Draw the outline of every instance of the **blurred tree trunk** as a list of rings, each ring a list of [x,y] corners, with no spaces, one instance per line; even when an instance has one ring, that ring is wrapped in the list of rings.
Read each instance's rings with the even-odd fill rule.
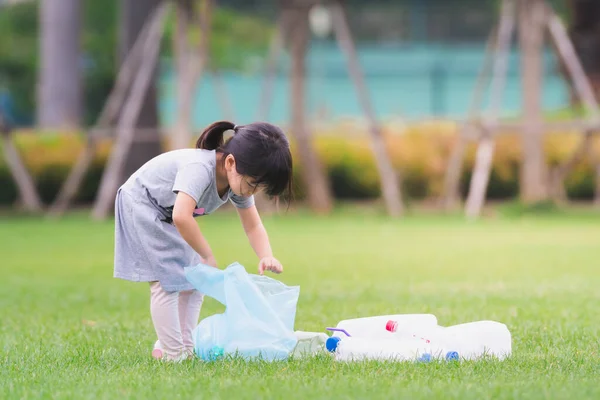
[[[289,9],[282,11],[290,14],[288,18],[290,30],[287,34],[289,40],[291,63],[291,86],[290,95],[291,117],[291,128],[296,138],[304,185],[307,191],[307,200],[312,210],[319,213],[328,213],[332,207],[332,196],[324,169],[313,146],[310,130],[306,122],[305,99],[306,75],[306,55],[310,36],[308,16],[308,8],[301,4],[292,2],[292,4],[288,3]]]
[[[569,34],[584,70],[588,77],[597,101],[600,97],[600,2],[597,0],[567,0],[567,4],[570,18],[569,24]],[[595,168],[596,174],[595,205],[600,205],[600,163],[596,162]],[[572,104],[579,105],[579,99],[576,92],[572,89],[571,94]]]
[[[548,199],[547,176],[547,167],[544,155],[543,142],[541,102],[543,70],[542,53],[544,41],[544,13],[543,0],[520,0],[519,5],[519,35],[521,50],[522,90],[524,118],[524,125],[522,133],[523,152],[522,157],[522,165],[520,177],[520,198],[525,203],[534,203]]]
[[[176,26],[173,45],[175,57],[176,78],[176,120],[170,135],[171,139],[170,144],[172,149],[177,149],[190,147],[192,140],[192,118],[196,89],[205,69],[209,67],[209,38],[211,27],[213,0],[199,0],[196,8],[192,0],[178,0],[176,4]],[[198,45],[191,44],[189,36],[192,25],[199,25],[200,31],[200,40]]]
[[[156,87],[157,63],[154,68],[154,76],[144,99],[136,127],[140,131],[136,133],[137,137],[144,136],[143,140],[135,140],[125,163],[123,181],[147,161],[162,152],[160,136],[158,129],[158,112]],[[120,37],[120,63],[124,61],[126,55],[131,49],[146,20],[161,0],[121,0]],[[148,140],[148,130],[155,130],[155,134]]]
[[[5,120],[0,109],[0,144],[5,162],[17,186],[20,200],[23,204],[25,210],[33,212],[37,212],[41,211],[43,207],[42,202],[37,192],[34,180],[22,160],[18,150],[13,142],[11,132],[11,128]]]
[[[40,29],[40,58],[38,76],[37,107],[37,124],[43,129],[75,129],[81,124],[82,84],[80,53],[81,13],[81,0],[42,0],[39,7]]]
[[[171,131],[170,136],[170,148],[175,149],[189,147],[191,142],[191,115],[193,104],[193,96],[195,92],[197,81],[193,75],[192,69],[192,63],[195,61],[193,52],[198,49],[191,49],[189,34],[190,27],[194,21],[193,15],[194,11],[194,6],[191,0],[176,0],[176,24],[173,36],[173,44],[176,75],[176,118],[174,127]]]
[[[597,98],[600,97],[600,1],[596,0],[566,0],[569,12],[570,19],[568,22],[570,36],[585,71],[589,77],[591,83]],[[571,92],[571,97],[573,102],[577,100],[576,93]]]

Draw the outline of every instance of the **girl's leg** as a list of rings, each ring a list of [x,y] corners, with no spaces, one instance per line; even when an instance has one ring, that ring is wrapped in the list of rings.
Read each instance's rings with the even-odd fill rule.
[[[179,318],[183,342],[185,349],[189,354],[193,354],[194,348],[192,333],[195,328],[196,328],[201,310],[204,296],[196,290],[192,290],[188,291],[184,291],[180,292],[179,301]]]
[[[183,342],[180,324],[178,304],[179,302],[179,292],[167,292],[162,289],[159,282],[150,282],[151,298],[151,314],[156,333],[162,348],[166,354],[166,358],[170,360],[178,360],[185,356],[185,347]]]

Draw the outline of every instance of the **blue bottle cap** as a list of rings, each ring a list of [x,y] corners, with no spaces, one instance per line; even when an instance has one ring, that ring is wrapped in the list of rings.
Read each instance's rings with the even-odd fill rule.
[[[459,360],[459,356],[458,352],[454,351],[451,351],[446,354],[446,360],[451,361],[457,361]]]
[[[209,352],[209,353],[208,357],[210,361],[214,361],[219,359],[223,357],[224,353],[224,349],[222,347],[218,346],[213,346]]]
[[[341,339],[342,338],[338,337],[332,336],[334,337],[329,337],[326,342],[326,347],[329,352],[335,352]]]

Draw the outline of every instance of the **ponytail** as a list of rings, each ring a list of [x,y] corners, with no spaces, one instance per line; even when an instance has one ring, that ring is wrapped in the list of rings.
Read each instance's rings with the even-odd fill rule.
[[[235,130],[236,125],[228,121],[220,121],[212,124],[206,128],[199,138],[196,143],[196,148],[201,149],[211,150],[215,150],[221,147],[224,143],[224,133],[228,130]]]

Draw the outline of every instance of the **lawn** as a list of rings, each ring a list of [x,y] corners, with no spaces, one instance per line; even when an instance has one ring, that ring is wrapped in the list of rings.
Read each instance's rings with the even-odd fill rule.
[[[2,281],[0,285],[0,342],[1,348],[0,399],[42,398],[95,399],[134,398],[304,398],[439,398],[462,399],[562,398],[567,399],[600,398],[598,339],[600,335],[600,215],[501,217],[470,223],[455,217],[412,216],[400,221],[389,221],[377,215],[345,211],[330,217],[313,217],[301,213],[264,219],[277,255],[286,267],[281,281],[301,287],[295,329],[319,332],[345,318],[396,313],[434,313],[442,326],[490,318],[505,323],[513,334],[513,356],[504,362],[422,363],[337,363],[326,356],[313,359],[271,363],[248,363],[237,360],[205,364],[195,360],[178,365],[157,363],[149,355],[155,338],[149,314],[149,291],[147,285],[112,279],[113,222],[93,222],[78,214],[57,222],[10,216],[0,217],[0,240],[2,251]],[[255,273],[256,262],[235,216],[225,212],[200,221],[222,267],[237,260]],[[203,317],[223,310],[217,302],[208,298],[202,312]]]

